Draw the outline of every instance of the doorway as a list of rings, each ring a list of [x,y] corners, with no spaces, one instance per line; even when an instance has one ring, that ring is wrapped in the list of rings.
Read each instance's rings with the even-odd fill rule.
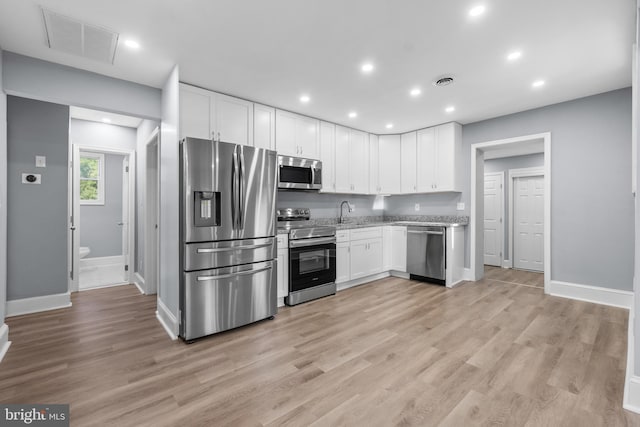
[[[471,275],[474,280],[479,280],[484,277],[486,263],[500,267],[514,267],[513,258],[519,256],[525,261],[537,258],[526,265],[527,270],[541,269],[544,273],[544,283],[545,293],[549,292],[551,261],[550,239],[551,221],[550,217],[551,181],[550,173],[551,155],[550,148],[551,136],[549,132],[521,137],[471,144],[471,196],[470,247]],[[537,153],[544,153],[543,165],[540,169],[544,179],[536,181],[514,181],[522,187],[522,198],[529,188],[534,188],[532,195],[542,201],[538,208],[535,224],[530,224],[531,217],[520,216],[513,220],[513,208],[508,209],[511,214],[505,219],[504,212],[498,216],[495,212],[499,196],[489,198],[490,205],[487,218],[485,214],[485,186],[496,186],[499,178],[494,177],[485,182],[485,160],[498,159],[530,155]],[[514,239],[513,232],[508,233],[507,240],[499,237],[501,230],[503,236],[507,235],[504,231],[514,227],[499,226],[501,217],[503,223],[514,224],[515,221],[521,221],[522,225],[517,231],[523,233],[523,240]],[[511,174],[504,184],[510,188],[507,194],[511,204],[514,186],[510,182],[522,177]],[[488,224],[493,224],[495,231],[486,232],[485,227],[488,218]],[[485,246],[485,238],[492,240]],[[509,260],[505,259],[505,253],[509,253]],[[543,217],[541,222],[537,220],[538,216]],[[517,267],[524,268],[520,262]],[[524,212],[525,208],[517,211]]]
[[[160,199],[159,192],[160,162],[159,158],[160,150],[159,128],[156,128],[147,141],[146,145],[145,198],[145,208],[146,206],[144,233],[145,237],[144,262],[146,267],[145,294],[153,294],[158,293],[159,289],[158,283],[159,275],[159,234],[160,214],[159,203]]]

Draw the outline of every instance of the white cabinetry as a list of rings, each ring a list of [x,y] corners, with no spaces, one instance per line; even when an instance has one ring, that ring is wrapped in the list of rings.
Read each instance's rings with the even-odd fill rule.
[[[253,115],[254,107],[252,102],[180,83],[180,137],[194,137],[206,139],[215,139],[220,141],[246,145],[253,145]]]
[[[254,146],[257,148],[263,148],[273,150],[275,150],[275,108],[270,107],[259,104],[254,104]]]
[[[418,131],[417,154],[418,164],[423,166],[418,168],[417,183],[419,192],[455,191],[459,191],[460,183],[458,179],[458,169],[457,165],[461,149],[461,126],[455,122]]]
[[[336,126],[335,135],[335,188],[336,193],[368,194],[369,190],[369,141],[368,134],[357,130],[347,128],[340,126]]]
[[[416,183],[418,160],[416,154],[417,132],[411,132],[401,135],[401,193],[415,193],[417,190],[417,181]]]
[[[382,237],[382,227],[371,227],[351,230],[350,237],[350,279],[352,280],[368,276],[382,272],[383,262]]]
[[[285,234],[279,234],[277,237],[277,298],[279,299],[288,296],[288,283],[289,279],[288,262],[288,236]]]
[[[379,167],[378,180],[379,189],[377,194],[399,194],[401,191],[401,141],[399,135],[384,135],[379,137],[378,148]]]
[[[319,120],[304,116],[280,110],[276,110],[276,148],[279,154],[314,159],[319,159]]]
[[[336,138],[335,134],[336,128],[334,124],[326,122],[320,122],[320,159],[322,162],[322,187],[321,192],[327,192],[332,193],[336,191],[335,160],[335,145]]]
[[[391,226],[391,258],[390,263],[391,261],[390,269],[395,271],[406,272],[406,263],[407,255],[406,251],[407,247],[407,228],[404,226]]]
[[[336,284],[348,281],[350,278],[350,265],[349,242],[349,230],[341,230],[336,233]]]

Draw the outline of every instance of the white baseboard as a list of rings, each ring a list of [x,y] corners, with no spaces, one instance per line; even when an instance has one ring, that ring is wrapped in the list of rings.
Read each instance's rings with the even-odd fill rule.
[[[512,269],[512,264],[511,260],[503,260],[502,268]]]
[[[70,300],[70,292],[65,293],[28,298],[6,301],[6,317],[10,317],[15,316],[52,310],[70,307],[72,304]]]
[[[628,322],[628,333],[627,352],[626,371],[623,401],[623,408],[633,412],[640,413],[640,377],[633,375],[635,356],[634,358],[635,348],[634,344],[635,314],[634,304],[633,303],[629,311]]]
[[[384,272],[377,274],[373,275],[337,284],[337,291],[341,291],[357,286],[376,280],[391,276],[389,272]]]
[[[547,289],[547,293],[553,296],[561,297],[622,308],[630,309],[633,303],[633,292],[594,286],[571,283],[551,280]]]
[[[283,307],[285,306],[284,297],[278,297],[277,300],[277,307]]]
[[[176,340],[178,337],[178,322],[175,316],[170,311],[162,301],[158,297],[157,302],[157,306],[156,317],[167,333],[172,340]]]
[[[80,259],[79,264],[79,268],[88,267],[95,267],[115,264],[119,264],[124,263],[124,257],[121,255],[117,256],[100,257],[88,258],[84,258]]]
[[[7,325],[3,323],[1,327],[0,325],[0,362],[1,362],[8,350],[11,344],[11,343],[8,339],[9,329]]]
[[[136,286],[140,292],[141,294],[145,294],[145,281],[143,277],[137,272],[135,272],[133,276],[133,282]]]
[[[474,277],[470,268],[464,268],[463,273],[463,280],[470,281],[475,281]]]
[[[391,276],[396,277],[397,277],[409,280],[410,278],[410,277],[409,273],[404,272],[395,270],[391,270],[390,273]]]

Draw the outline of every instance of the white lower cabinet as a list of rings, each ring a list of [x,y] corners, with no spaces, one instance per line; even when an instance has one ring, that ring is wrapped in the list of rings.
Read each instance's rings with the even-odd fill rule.
[[[368,227],[359,229],[345,230],[338,231],[336,235],[337,244],[336,255],[337,259],[336,264],[336,283],[340,283],[376,274],[385,271],[383,268],[383,236],[382,227]]]
[[[406,254],[407,246],[407,227],[403,226],[390,226],[391,241],[390,244],[391,249],[390,264],[391,262],[390,269],[395,271],[406,272],[407,252]]]
[[[288,296],[288,286],[289,274],[288,267],[289,263],[288,256],[288,235],[277,235],[277,298],[283,298]]]
[[[349,242],[340,242],[336,244],[336,283],[341,283],[350,280],[350,251]]]
[[[350,244],[350,252],[351,280],[376,274],[382,272],[383,257],[382,244],[382,237],[379,238],[353,241]]]

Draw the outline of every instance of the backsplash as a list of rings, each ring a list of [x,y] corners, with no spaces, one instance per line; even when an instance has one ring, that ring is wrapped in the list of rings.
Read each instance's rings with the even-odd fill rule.
[[[376,196],[364,195],[329,194],[314,192],[283,190],[279,190],[277,197],[277,208],[283,208],[292,207],[294,208],[303,207],[311,209],[311,219],[324,218],[338,218],[340,215],[340,205],[342,201],[346,200],[355,206],[355,211],[349,214],[345,206],[344,210],[345,216],[383,216],[383,210],[379,209],[373,210]]]
[[[465,206],[465,211],[456,211],[457,203],[461,201],[461,193],[437,193],[435,194],[417,194],[390,196],[386,198],[385,203],[384,216],[405,215],[417,215],[421,216],[428,215],[468,215],[469,210],[469,206]],[[418,211],[415,210],[416,203],[420,205]]]

